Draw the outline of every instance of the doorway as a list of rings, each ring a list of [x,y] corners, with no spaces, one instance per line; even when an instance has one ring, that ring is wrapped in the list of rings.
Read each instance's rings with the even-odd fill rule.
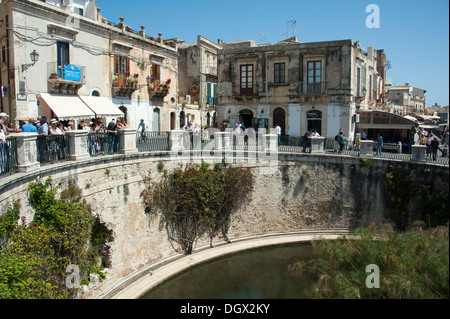
[[[243,110],[241,110],[239,114],[239,120],[246,128],[250,128],[253,127],[253,113],[251,110],[245,109]]]
[[[175,112],[171,112],[170,117],[170,130],[175,130],[176,128],[176,116]]]
[[[281,134],[282,136],[286,135],[285,115],[285,113],[284,109],[280,108],[278,108],[274,110],[273,117],[273,121],[274,127],[277,125],[279,125],[281,129]]]
[[[322,130],[321,132],[322,126],[322,113],[321,111],[313,110],[308,112],[307,113],[307,130],[312,129],[313,131],[317,129],[317,131],[322,137]]]
[[[160,110],[157,108],[156,107],[153,111],[153,131],[158,132],[160,131]]]

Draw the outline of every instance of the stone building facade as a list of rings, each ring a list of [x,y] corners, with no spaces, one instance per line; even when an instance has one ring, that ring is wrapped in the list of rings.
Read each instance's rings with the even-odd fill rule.
[[[181,45],[178,48],[179,56],[179,92],[179,102],[182,106],[179,116],[181,125],[193,120],[199,125],[206,127],[215,126],[215,108],[217,101],[217,86],[218,82],[217,71],[217,52],[221,49],[222,45],[221,39],[216,43],[200,35],[197,38],[197,43]]]
[[[425,95],[427,91],[422,89],[411,86],[409,83],[405,83],[405,85],[397,86],[392,87],[387,90],[387,98],[390,103],[392,108],[395,113],[403,115],[414,115],[415,113],[424,114],[426,107],[426,97]]]
[[[346,135],[352,138],[355,131],[356,114],[358,109],[370,107],[381,101],[384,90],[384,75],[378,72],[381,63],[385,63],[385,55],[382,50],[377,51],[370,47],[365,52],[360,46],[358,41],[347,40],[309,43],[299,43],[295,37],[275,44],[256,45],[253,40],[228,43],[224,44],[218,58],[218,104],[217,109],[219,126],[225,121],[230,128],[239,121],[247,127],[260,128],[272,128],[278,124],[282,130],[282,134],[294,137],[303,136],[308,129],[317,129],[322,136],[334,137],[341,128]]]
[[[11,121],[17,126],[19,121],[43,115],[67,120],[72,118],[74,108],[83,108],[76,98],[93,96],[101,98],[101,107],[111,109],[101,114],[94,112],[96,117],[101,117],[107,123],[113,117],[125,116],[130,127],[137,127],[141,119],[145,120],[149,130],[170,130],[170,113],[177,108],[178,55],[177,51],[178,39],[163,39],[160,33],[156,36],[148,36],[144,26],[138,31],[134,31],[127,25],[122,17],[114,24],[101,15],[95,1],[83,0],[60,1],[16,0],[0,2],[1,38],[2,53],[0,79],[1,85],[8,91],[1,96],[1,109],[9,115]],[[46,94],[66,98],[67,103],[54,105],[44,98]],[[80,111],[74,120],[91,119],[92,113]],[[31,52],[37,52],[40,58],[34,64],[29,61]]]

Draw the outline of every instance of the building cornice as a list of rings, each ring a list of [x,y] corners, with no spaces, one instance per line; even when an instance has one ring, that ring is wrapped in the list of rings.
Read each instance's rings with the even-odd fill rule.
[[[35,0],[11,0],[13,7],[12,11],[17,11],[29,15],[33,15],[38,18],[42,18],[42,15],[33,14],[28,8],[32,8],[36,10],[44,12],[48,15],[58,16],[65,20],[69,17],[75,17],[80,21],[80,28],[83,24],[86,28],[82,31],[99,34],[98,35],[110,38],[112,36],[121,39],[123,43],[124,40],[130,42],[134,41],[144,45],[149,46],[149,49],[158,49],[174,55],[176,58],[178,55],[176,48],[158,43],[155,41],[145,38],[144,37],[95,20],[81,16],[44,2]],[[52,19],[47,19],[54,28],[70,29],[74,32],[78,32],[80,30],[76,30],[72,27],[63,26]],[[127,45],[133,46],[132,42]]]

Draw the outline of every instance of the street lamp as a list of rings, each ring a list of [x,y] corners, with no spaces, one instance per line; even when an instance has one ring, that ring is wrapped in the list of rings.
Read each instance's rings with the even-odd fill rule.
[[[363,87],[362,91],[364,99],[366,97],[367,91],[366,87]]]
[[[39,59],[39,53],[34,50],[30,54],[30,56],[32,63],[28,64],[22,64],[22,72],[23,72],[36,64]]]

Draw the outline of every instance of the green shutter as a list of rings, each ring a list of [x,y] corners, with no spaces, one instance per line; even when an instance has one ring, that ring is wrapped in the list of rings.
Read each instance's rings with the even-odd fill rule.
[[[208,99],[212,97],[211,87],[211,83],[207,83],[207,99],[210,100]]]

